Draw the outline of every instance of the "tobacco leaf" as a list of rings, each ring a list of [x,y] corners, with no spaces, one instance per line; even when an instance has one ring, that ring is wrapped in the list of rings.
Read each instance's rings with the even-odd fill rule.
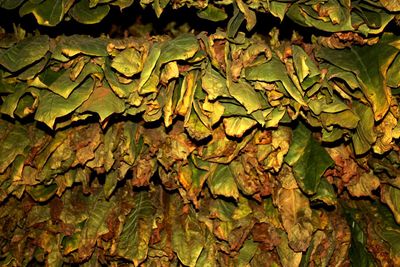
[[[209,175],[207,181],[207,183],[213,195],[221,195],[227,197],[232,197],[238,200],[239,193],[232,171],[228,165],[219,164],[215,164],[210,167]]]
[[[285,89],[289,94],[294,99],[302,105],[306,105],[305,101],[304,101],[302,93],[298,89],[292,81],[287,74],[287,71],[284,64],[276,57],[272,57],[270,61],[263,63],[259,65],[251,66],[245,69],[245,79],[253,81],[276,82],[281,82],[284,86]]]
[[[390,104],[390,94],[387,87],[385,85],[388,68],[399,51],[396,47],[390,44],[397,42],[397,38],[391,35],[384,35],[378,44],[370,46],[364,46],[360,47],[354,46],[339,51],[322,47],[317,53],[317,57],[321,58],[347,71],[349,71],[355,74],[360,85],[360,88],[373,109],[375,121],[378,121],[382,119],[387,112]],[[355,60],[347,60],[352,57]]]
[[[152,203],[150,196],[147,192],[140,192],[135,194],[134,198],[132,199],[134,206],[133,208],[124,220],[124,224],[120,235],[117,240],[115,253],[118,255],[131,261],[137,266],[147,258],[148,246],[152,229],[151,229],[154,218],[155,208]]]
[[[102,122],[108,117],[113,114],[117,113],[121,113],[125,111],[125,105],[124,101],[117,97],[109,87],[103,86],[96,86],[93,91],[87,99],[79,108],[77,111],[81,113],[88,111],[94,112],[98,114]]]
[[[39,36],[29,37],[25,39],[13,46],[8,49],[4,52],[0,54],[0,64],[12,72],[16,72],[33,63],[39,60],[45,56],[49,49],[49,37],[46,35],[37,35]]]
[[[58,0],[54,1],[50,0],[46,0],[42,1],[26,1],[22,6],[19,11],[21,16],[31,13],[35,16],[38,24],[48,26],[55,26],[61,22],[67,10],[65,10],[66,4],[66,0]]]
[[[85,101],[89,98],[93,91],[94,83],[95,83],[93,79],[89,78],[84,82],[76,89],[75,89],[67,99],[57,94],[44,90],[40,91],[40,96],[39,104],[37,110],[35,114],[35,119],[44,122],[52,129],[57,118],[67,115],[79,107]]]
[[[309,200],[303,195],[299,189],[285,189],[283,188],[278,191],[275,201],[282,218],[282,223],[284,228],[288,234],[288,244],[295,252],[304,251],[308,248],[315,228],[312,223],[312,211],[309,205]]]
[[[289,165],[293,167],[293,171],[296,179],[301,189],[308,194],[312,194],[316,193],[321,177],[328,167],[332,166],[333,161],[327,152],[313,139],[312,132],[307,129],[304,125],[300,123],[293,132],[293,139],[287,155],[286,154],[285,160]]]
[[[108,13],[110,9],[109,5],[91,5],[89,1],[90,0],[80,0],[70,9],[69,13],[72,17],[73,18],[80,23],[85,24],[95,24],[101,21]]]

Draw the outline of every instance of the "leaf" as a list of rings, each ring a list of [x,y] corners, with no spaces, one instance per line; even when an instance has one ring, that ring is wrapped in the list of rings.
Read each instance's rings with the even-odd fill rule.
[[[135,205],[131,212],[127,215],[122,231],[117,241],[116,248],[116,253],[117,255],[133,262],[137,266],[147,258],[148,246],[151,234],[153,219],[155,212],[155,208],[153,205],[148,192],[143,192],[143,191],[135,194],[133,201],[134,205]]]
[[[228,136],[238,137],[238,138],[242,137],[244,133],[253,127],[258,123],[252,119],[244,117],[227,117],[229,118],[224,118],[223,120],[225,131]]]
[[[254,11],[250,9],[249,8],[242,0],[237,0],[236,3],[240,11],[243,13],[247,23],[246,25],[246,29],[249,31],[251,31],[254,27],[256,24],[256,15]]]
[[[123,74],[128,77],[130,77],[140,72],[143,68],[143,64],[140,53],[135,49],[131,48],[129,48],[120,52],[113,60],[111,64],[111,66],[119,72]]]
[[[238,83],[231,83],[231,86],[227,89],[229,89],[230,96],[231,95],[241,104],[245,107],[248,113],[249,114],[257,110],[267,107],[267,105],[264,101],[259,93],[253,89],[253,87],[249,84],[245,82],[240,82]]]
[[[239,29],[245,18],[244,14],[243,14],[237,6],[236,2],[234,5],[233,3],[234,11],[233,15],[228,22],[227,29],[227,33],[226,33],[228,38],[234,38],[236,35]]]
[[[24,0],[0,0],[0,7],[6,9],[11,10],[16,8],[24,2]]]
[[[350,12],[351,8],[349,3],[345,2],[347,4],[342,4],[342,1],[332,0],[331,1],[321,2],[316,9],[312,6],[302,2],[291,4],[286,14],[292,20],[296,23],[306,27],[313,27],[323,31],[334,32],[346,31],[350,31],[354,30],[352,26],[351,16]]]
[[[114,93],[119,97],[122,98],[130,98],[128,101],[132,104],[136,106],[141,104],[141,99],[142,99],[135,90],[137,85],[137,81],[135,80],[131,82],[125,84],[120,82],[116,73],[112,70],[110,65],[110,61],[107,59],[104,68],[103,66],[103,71],[106,79]]]
[[[279,256],[280,260],[280,262],[283,266],[292,267],[298,267],[300,264],[302,257],[302,253],[300,252],[296,252],[291,249],[288,243],[289,243],[287,235],[284,231],[283,232],[282,230],[278,232],[281,238],[281,242],[278,244],[277,248],[277,252]]]
[[[289,5],[289,3],[285,3],[273,1],[274,2],[270,2],[269,10],[273,16],[278,17],[280,20],[281,21],[283,20]]]
[[[15,91],[13,94],[6,95],[8,96],[3,99],[3,103],[1,104],[0,111],[1,113],[6,114],[12,118],[14,118],[14,111],[15,111],[22,96],[27,92],[26,87],[23,83],[19,83],[15,88],[16,93]]]
[[[287,155],[286,154],[285,160],[289,165],[293,167],[293,171],[296,179],[301,189],[308,194],[316,194],[321,177],[327,168],[333,164],[333,161],[324,148],[322,147],[313,139],[312,134],[304,125],[300,123],[293,132],[293,139]]]
[[[249,265],[251,260],[254,256],[258,248],[258,243],[255,242],[251,240],[246,240],[244,243],[242,248],[240,249],[238,257],[238,266],[244,266]]]
[[[211,167],[207,181],[207,183],[213,195],[221,195],[227,197],[232,197],[235,199],[239,199],[239,192],[237,186],[235,182],[234,176],[229,167],[229,165],[221,164],[215,164]]]
[[[70,96],[66,99],[59,95],[46,90],[41,90],[39,97],[39,104],[37,110],[35,114],[35,119],[43,122],[51,128],[53,128],[56,119],[67,115],[76,109],[86,100],[87,100],[93,91],[94,81],[93,79],[89,78],[76,89],[72,92]]]
[[[278,192],[277,197],[275,201],[281,215],[283,226],[288,234],[289,246],[295,251],[305,251],[309,246],[314,228],[311,221],[312,215],[312,211],[309,205],[308,199],[303,195],[299,189],[287,189],[281,188]]]
[[[188,121],[186,122],[184,126],[188,132],[191,137],[197,140],[201,140],[206,138],[210,136],[211,134],[211,130],[205,125],[203,123],[199,118],[196,111],[193,110],[190,114],[189,117]]]
[[[266,62],[259,65],[249,67],[245,69],[245,79],[252,81],[258,81],[271,82],[280,81],[284,86],[286,90],[290,95],[292,97],[299,103],[303,105],[307,105],[303,99],[302,93],[298,90],[287,74],[287,71],[284,64],[280,60],[273,56],[270,61]]]
[[[92,56],[96,56],[103,57],[108,56],[107,47],[109,41],[104,38],[92,38],[88,36],[82,35],[74,35],[67,37],[63,37],[58,46],[57,49],[61,49],[62,53],[69,57],[72,57],[78,54],[82,54]],[[52,54],[56,53],[56,51]]]
[[[345,210],[346,218],[350,227],[351,231],[351,246],[349,252],[350,261],[354,264],[364,267],[372,267],[376,266],[373,259],[372,255],[367,251],[366,246],[366,242],[367,238],[365,234],[359,224],[356,220],[351,209],[345,207],[344,210]]]
[[[371,146],[376,140],[377,136],[375,132],[374,125],[375,123],[373,117],[373,113],[370,107],[369,107],[357,102],[353,104],[354,113],[356,113],[360,119],[360,120],[357,126],[355,134],[352,137],[355,152],[357,155],[361,155],[365,153],[370,150]]]
[[[81,232],[81,238],[78,250],[79,257],[82,259],[87,259],[91,257],[96,244],[101,236],[108,233],[111,229],[108,228],[108,221],[107,223],[108,216],[110,216],[115,205],[112,200],[108,201],[105,198],[103,191],[99,190],[96,194],[91,195],[90,199],[91,199],[87,212],[87,219],[83,224]]]
[[[230,96],[226,83],[226,79],[223,78],[222,75],[209,65],[206,69],[201,79],[202,83],[202,88],[206,91],[208,95],[208,99],[212,101],[220,97],[230,97]]]
[[[58,187],[57,184],[53,183],[53,184],[47,186],[42,184],[35,186],[28,187],[27,189],[26,189],[30,196],[36,201],[40,202],[44,202],[48,200],[53,196],[54,196],[56,192]]]
[[[109,87],[101,86],[97,86],[94,90],[88,99],[79,107],[78,112],[81,113],[88,111],[94,112],[99,115],[101,121],[103,121],[111,115],[117,113],[121,113],[125,111],[125,105],[124,101],[117,97]]]
[[[380,181],[378,177],[371,173],[363,173],[357,180],[353,179],[351,180],[347,186],[347,190],[349,191],[351,195],[356,197],[371,196],[373,195],[373,190],[377,189],[380,185]]]
[[[400,204],[400,190],[390,185],[382,185],[381,190],[381,198],[382,202],[386,203],[389,207],[392,212],[397,223],[400,224],[400,208],[399,210]]]
[[[224,9],[220,8],[218,8],[210,3],[209,3],[206,8],[197,12],[197,16],[203,19],[209,20],[215,22],[226,20],[228,17]]]
[[[33,5],[32,1],[27,2],[21,7],[20,14],[22,9],[27,9],[28,12],[24,12],[20,15],[24,15],[28,13],[33,13],[38,23],[38,24],[48,26],[55,26],[62,21],[65,13],[65,0],[45,0]]]
[[[89,0],[80,0],[79,2],[75,4],[69,12],[69,13],[74,19],[80,23],[85,24],[95,24],[100,22],[108,13],[110,9],[109,5],[97,5],[94,7],[90,7],[90,5]]]
[[[393,12],[397,12],[400,11],[400,2],[397,0],[380,0],[380,3],[388,10]]]
[[[112,2],[111,1],[111,5],[115,5],[120,7],[120,11],[121,11],[126,8],[130,6],[134,3],[134,0],[117,0]]]
[[[1,135],[0,140],[0,152],[1,150],[0,159],[0,173],[3,173],[7,168],[15,159],[19,155],[23,154],[24,150],[30,143],[30,141],[28,133],[28,129],[18,124],[8,124],[4,125],[4,120],[0,125],[0,130],[1,128],[0,135]],[[8,127],[2,128],[3,125]]]
[[[195,266],[196,262],[200,255],[205,243],[203,230],[200,223],[197,219],[196,214],[191,207],[186,215],[182,211],[183,209],[181,199],[175,194],[170,201],[170,214],[171,218],[175,218],[171,222],[172,238],[171,242],[174,251],[182,264],[186,266]]]
[[[185,60],[189,59],[194,56],[197,51],[199,50],[199,46],[198,42],[196,38],[193,34],[188,34],[184,33],[173,39],[164,43],[161,48],[162,52],[158,60],[158,64],[162,65],[171,61],[178,60]]]
[[[138,89],[140,94],[144,94],[152,92],[158,90],[154,90],[155,86],[149,89],[145,87],[145,84],[149,81],[152,74],[154,70],[155,69],[161,53],[161,49],[159,44],[155,43],[151,48],[147,57],[146,61],[144,62],[143,69],[141,73]],[[158,83],[158,76],[157,78],[157,85]]]
[[[321,48],[315,55],[345,70],[355,74],[360,85],[360,88],[372,107],[375,120],[378,121],[382,119],[388,110],[390,105],[390,92],[385,83],[386,81],[386,73],[390,65],[398,53],[400,51],[389,43],[394,42],[398,39],[390,35],[384,35],[380,42],[372,46],[361,46],[363,47],[354,46],[341,50],[336,50],[325,48]],[[351,58],[354,60],[349,60]]]
[[[49,84],[48,88],[55,93],[60,95],[65,98],[68,98],[75,88],[79,86],[86,78],[88,76],[91,74],[102,73],[102,69],[97,65],[92,63],[87,63],[77,78],[74,80],[71,79],[72,74],[72,70],[71,69],[67,70],[58,77],[55,81],[50,84]]]
[[[320,181],[318,188],[315,194],[315,195],[312,196],[310,200],[314,201],[318,200],[324,202],[325,204],[333,206],[337,204],[337,198],[336,193],[332,185],[328,182],[326,178],[322,178]]]
[[[320,72],[316,65],[315,64],[301,47],[294,45],[293,47],[292,45],[293,55],[293,61],[299,80],[302,84],[305,84],[306,80],[305,79],[309,80],[312,79],[315,83],[319,78]],[[308,87],[310,86],[314,83],[312,82],[305,87]]]
[[[25,39],[8,49],[4,52],[0,54],[0,64],[12,72],[16,72],[33,63],[39,60],[45,56],[49,49],[49,37],[46,35],[39,35],[34,37],[29,37]]]

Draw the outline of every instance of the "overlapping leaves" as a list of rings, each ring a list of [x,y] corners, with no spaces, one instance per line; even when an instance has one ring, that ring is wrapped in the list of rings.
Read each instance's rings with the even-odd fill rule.
[[[373,41],[361,38],[360,46],[348,47],[348,40],[338,34],[340,49],[328,38],[317,38],[313,44],[264,39],[256,34],[249,38],[233,29],[245,19],[250,26],[254,24],[253,3],[238,1],[235,19],[226,33],[221,31],[210,34],[183,34],[176,38],[161,36],[146,39],[132,38],[117,40],[84,36],[61,36],[55,39],[40,35],[14,39],[13,43],[1,42],[0,59],[0,112],[4,114],[0,121],[0,199],[1,241],[4,246],[1,259],[4,265],[25,265],[38,262],[50,265],[73,264],[144,264],[202,266],[264,266],[273,262],[286,266],[343,265],[353,262],[399,264],[398,234],[400,213],[398,206],[400,195],[398,146],[395,142],[400,136],[396,70],[400,69],[398,37],[388,33]],[[362,15],[334,13],[336,7],[347,3],[326,1],[336,26]],[[283,10],[302,7],[298,4],[271,3],[269,7],[274,15]],[[80,1],[90,8],[114,3],[129,4],[125,1]],[[202,16],[222,15],[220,8],[207,6]],[[369,197],[376,202],[353,200],[358,197]],[[153,5],[159,9],[167,3],[158,1]],[[44,10],[36,7],[34,15],[39,16]],[[313,20],[309,21],[316,28],[319,24]],[[307,9],[305,15],[315,11]]]
[[[303,26],[316,28],[323,31],[332,32],[354,31],[366,34],[374,34],[381,33],[389,22],[395,19],[396,13],[400,11],[399,4],[395,1],[382,0],[364,1],[336,0],[322,1],[302,1],[292,2],[284,0],[262,1],[202,1],[187,1],[181,0],[177,1],[161,0],[140,0],[140,7],[151,6],[157,16],[161,16],[165,9],[171,8],[176,9],[187,7],[197,10],[197,16],[208,21],[218,22],[228,20],[228,17],[236,18],[235,24],[239,27],[241,22],[245,20],[247,30],[251,30],[256,24],[256,13],[268,13],[282,20],[286,17]],[[134,5],[134,0],[109,0],[105,1],[91,0],[56,0],[33,1],[27,0],[2,0],[0,4],[0,8],[11,10],[18,9],[21,17],[32,13],[39,25],[55,26],[64,20],[72,18],[82,24],[95,24],[104,19],[112,8],[117,8],[121,10]],[[232,6],[237,10],[236,15],[229,14]]]

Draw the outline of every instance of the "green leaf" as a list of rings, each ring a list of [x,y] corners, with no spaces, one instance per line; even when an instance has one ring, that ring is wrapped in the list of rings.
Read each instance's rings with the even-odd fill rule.
[[[382,202],[386,203],[389,207],[392,212],[397,223],[400,224],[400,190],[397,188],[390,185],[382,185],[381,190],[381,196]]]
[[[102,69],[97,65],[92,63],[87,63],[77,78],[74,80],[71,79],[73,69],[69,69],[64,72],[53,82],[48,86],[49,89],[55,93],[60,95],[65,98],[68,98],[75,88],[79,86],[86,78],[89,74],[102,73]]]
[[[328,182],[326,178],[322,178],[318,186],[316,193],[311,197],[311,201],[316,201],[316,200],[324,202],[325,204],[333,206],[337,204],[337,199],[335,191],[332,185]]]
[[[8,124],[4,125],[4,120],[0,125],[0,152],[1,150],[0,159],[0,173],[3,173],[6,169],[15,159],[18,155],[23,154],[24,150],[30,143],[30,141],[27,128],[24,127],[18,124]]]
[[[390,44],[397,41],[396,37],[389,35],[384,35],[380,42],[372,46],[353,46],[339,51],[334,49],[322,48],[315,55],[345,70],[355,74],[360,85],[360,88],[367,99],[372,106],[375,120],[377,121],[382,119],[388,110],[390,105],[390,93],[389,89],[386,85],[387,70],[399,51],[399,50]]]
[[[286,14],[292,20],[298,24],[302,26],[309,27],[313,27],[323,31],[333,32],[348,31],[353,31],[350,10],[351,12],[350,3],[342,3],[342,1],[336,0],[329,0],[331,1],[319,2],[318,9],[313,7],[315,6],[307,3],[300,2],[292,4],[289,8]],[[317,12],[319,8],[320,12]]]
[[[226,33],[228,38],[234,38],[236,35],[239,29],[245,18],[244,14],[239,10],[236,3],[233,4],[234,9],[234,13],[232,17],[230,19],[227,26],[227,33]]]
[[[289,165],[293,167],[293,171],[296,179],[301,189],[308,194],[316,194],[319,185],[321,177],[327,168],[333,164],[333,161],[324,148],[312,138],[312,132],[305,127],[301,122],[293,132],[293,139],[287,155],[286,154],[285,160]]]
[[[182,203],[180,198],[176,194],[171,197],[169,209],[171,218],[175,218],[171,220],[172,239],[171,241],[173,249],[177,256],[183,265],[188,266],[195,266],[196,263],[204,247],[204,243],[205,243],[203,230],[193,209],[191,207],[187,215],[182,212]]]
[[[0,7],[6,9],[11,10],[16,8],[24,2],[26,0],[0,0]]]
[[[376,266],[375,262],[371,254],[367,251],[366,246],[367,235],[363,231],[359,223],[355,219],[355,215],[350,208],[344,207],[346,218],[350,227],[351,233],[351,246],[349,252],[350,261],[355,265],[365,267],[372,267]]]
[[[206,69],[204,74],[201,79],[202,83],[202,88],[207,92],[209,101],[210,100],[214,100],[220,97],[230,97],[230,95],[226,84],[226,80],[222,75],[209,65]]]
[[[113,114],[117,113],[121,113],[125,111],[125,105],[124,101],[117,97],[110,88],[103,85],[104,86],[99,86],[95,88],[93,92],[90,96],[82,105],[78,110],[79,114],[88,111],[95,112],[100,116],[100,120],[103,121],[108,117]]]
[[[274,2],[270,2],[269,10],[273,16],[278,17],[280,20],[281,21],[283,20],[288,8],[289,4],[290,3],[286,3],[273,1]]]
[[[306,77],[307,79],[308,80],[312,79],[312,82],[308,82],[308,87],[312,85],[314,81],[314,84],[319,78],[320,72],[316,65],[315,64],[307,54],[301,47],[294,45],[293,47],[292,45],[293,55],[293,61],[297,74],[298,77],[300,81],[303,85],[306,84]]]
[[[12,72],[16,72],[29,65],[39,60],[45,56],[49,49],[49,37],[46,35],[40,35],[33,37],[29,37],[25,39],[8,49],[4,52],[0,54],[0,65],[6,68]]]
[[[199,49],[199,45],[196,37],[192,34],[183,33],[177,37],[171,40],[164,43],[161,48],[161,53],[158,60],[158,64],[162,65],[171,61],[178,60],[185,60],[189,59],[194,56]]]
[[[206,138],[210,136],[212,132],[211,131],[199,118],[198,113],[194,110],[192,110],[187,121],[184,126],[188,132],[191,137],[197,140],[201,140]]]
[[[55,49],[60,49],[62,53],[69,57],[72,57],[78,54],[83,54],[91,56],[95,56],[104,57],[108,56],[107,47],[109,40],[102,38],[94,38],[84,35],[73,35],[71,36],[62,38],[57,48]],[[52,54],[56,53],[56,51]]]
[[[114,199],[110,200],[111,201],[106,200],[103,191],[99,190],[96,194],[92,194],[90,197],[90,203],[87,212],[87,218],[83,224],[81,231],[81,238],[78,251],[79,257],[82,259],[87,259],[92,256],[93,251],[95,246],[98,241],[99,237],[103,235],[108,233],[111,229],[108,228],[108,217],[112,212],[115,206]]]
[[[74,19],[80,23],[85,24],[95,24],[100,22],[108,13],[110,9],[109,5],[97,5],[93,7],[90,6],[90,4],[89,0],[81,0],[76,4],[75,4],[69,12],[69,13]]]
[[[93,91],[94,83],[94,79],[89,78],[71,93],[72,94],[66,99],[59,95],[46,90],[41,90],[39,97],[39,104],[37,110],[35,114],[35,119],[43,122],[51,128],[53,128],[56,119],[60,117],[64,116],[70,113],[76,109],[86,100],[87,100]]]
[[[285,66],[278,58],[274,57],[270,61],[258,65],[249,67],[245,69],[245,79],[252,81],[258,81],[271,82],[280,81],[284,86],[286,90],[290,95],[292,97],[299,103],[303,105],[307,105],[303,99],[302,93],[298,90],[287,74],[287,71]]]
[[[214,5],[210,4],[208,4],[206,8],[197,12],[197,16],[203,19],[204,19],[216,22],[221,21],[222,21],[228,18],[228,16],[225,11],[224,9],[215,7]]]
[[[251,31],[254,27],[256,24],[257,19],[256,18],[256,13],[247,6],[248,5],[242,2],[244,1],[240,0],[236,0],[236,5],[237,3],[238,8],[243,14],[246,20],[246,29],[249,31]]]
[[[388,70],[387,75],[387,84],[388,86],[396,88],[396,87],[400,87],[400,56],[396,56],[396,57]]]
[[[15,88],[16,93],[15,91],[13,94],[6,95],[8,96],[3,99],[3,103],[1,104],[0,111],[1,113],[6,114],[13,118],[14,118],[14,111],[15,111],[22,96],[27,92],[26,87],[26,85],[22,83],[19,83]]]
[[[245,82],[240,82],[238,83],[231,83],[230,87],[227,89],[229,89],[229,93],[241,104],[245,107],[248,113],[249,114],[257,110],[262,109],[267,107],[267,104],[261,96],[249,83]]]
[[[133,48],[129,48],[120,52],[113,60],[111,64],[111,66],[119,72],[123,74],[128,77],[130,77],[140,72],[143,68],[143,64],[140,53],[135,49]]]
[[[141,101],[141,97],[136,94],[139,94],[135,91],[137,84],[137,79],[132,82],[125,84],[121,83],[118,78],[117,74],[112,70],[110,65],[110,61],[107,59],[103,70],[104,72],[105,77],[111,88],[118,97],[123,98],[127,98],[131,95],[133,101],[129,100],[131,104],[136,105],[134,106],[140,105]]]
[[[33,12],[33,13],[37,20],[39,24],[49,26],[55,26],[60,22],[62,21],[64,14],[65,0],[46,0],[40,4]]]
[[[232,197],[237,200],[239,197],[239,192],[235,180],[234,176],[228,165],[222,164],[215,164],[211,167],[207,183],[213,195],[221,195],[227,197]]]
[[[143,66],[143,69],[141,73],[140,80],[138,88],[140,94],[144,94],[149,93],[155,91],[153,87],[149,89],[145,87],[146,84],[150,79],[159,59],[161,53],[161,49],[159,44],[155,43],[151,48],[148,55],[146,60]],[[158,76],[157,78],[157,85],[158,83]]]
[[[238,257],[238,266],[243,266],[250,265],[250,262],[251,260],[254,256],[258,248],[258,243],[255,242],[251,240],[246,240],[244,243],[242,248],[240,249]]]
[[[374,128],[375,123],[373,117],[373,113],[371,108],[358,102],[354,102],[353,107],[354,113],[356,113],[360,119],[360,120],[357,126],[356,131],[352,137],[355,152],[357,155],[361,155],[365,153],[370,149],[372,144],[376,142],[377,135]]]
[[[127,216],[122,231],[117,241],[116,248],[116,254],[133,262],[137,266],[146,259],[147,256],[148,246],[151,234],[153,221],[153,217],[155,213],[155,209],[153,205],[148,192],[138,192],[134,197],[133,201],[134,207],[131,212]]]
[[[112,4],[110,5],[114,5],[119,6],[120,10],[121,11],[126,8],[130,6],[134,3],[134,0],[117,0],[110,3]]]

